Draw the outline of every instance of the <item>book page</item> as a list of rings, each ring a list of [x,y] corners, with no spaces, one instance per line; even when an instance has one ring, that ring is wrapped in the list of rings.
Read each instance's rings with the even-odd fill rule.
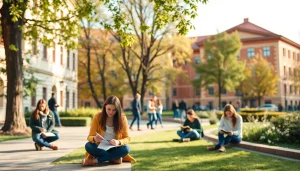
[[[54,137],[56,135],[50,132],[43,132],[42,134],[46,136],[47,137]]]
[[[99,144],[98,148],[101,149],[105,150],[106,151],[110,149],[110,148],[117,147],[113,145],[112,145],[107,141],[103,141]]]

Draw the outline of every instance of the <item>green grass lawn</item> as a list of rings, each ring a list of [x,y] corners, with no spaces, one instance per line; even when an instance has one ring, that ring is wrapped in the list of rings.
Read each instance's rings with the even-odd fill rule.
[[[133,170],[137,171],[154,170],[164,171],[165,170],[181,170],[179,171],[203,170],[212,171],[210,170],[227,171],[255,171],[262,170],[272,171],[291,170],[289,171],[299,170],[299,162],[297,162],[281,159],[259,154],[257,153],[249,152],[232,148],[228,148],[226,153],[221,153],[216,151],[212,152],[207,152],[206,147],[213,145],[213,143],[202,140],[185,143],[172,142],[173,137],[177,139],[176,130],[171,131],[157,132],[134,137],[130,143],[131,155],[138,161],[132,164]],[[55,164],[70,163],[80,163],[84,156],[84,148],[80,148],[54,162]]]
[[[19,136],[5,135],[0,135],[0,142],[5,141],[19,139],[29,138],[32,136]]]

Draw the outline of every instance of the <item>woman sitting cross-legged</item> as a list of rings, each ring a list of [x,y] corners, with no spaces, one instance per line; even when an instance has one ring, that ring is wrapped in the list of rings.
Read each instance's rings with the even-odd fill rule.
[[[220,152],[225,152],[226,150],[224,146],[229,143],[240,143],[242,139],[242,127],[243,121],[241,116],[237,113],[232,105],[228,104],[227,104],[224,109],[224,112],[222,118],[221,116],[220,124],[218,130],[218,137],[219,143],[215,146],[206,148],[210,151],[217,150]]]
[[[108,161],[114,164],[120,164],[124,161],[132,162],[136,160],[129,155],[129,148],[127,144],[129,143],[130,139],[128,132],[128,125],[126,116],[122,112],[121,104],[119,99],[115,96],[110,96],[104,103],[102,112],[99,113],[94,116],[87,139],[88,141],[85,146],[86,152],[85,158],[82,162],[82,166],[96,165],[104,162]],[[106,146],[104,145],[109,146],[114,146],[111,148],[101,148]]]
[[[195,110],[190,109],[187,113],[187,118],[184,123],[182,127],[181,125],[181,130],[178,130],[177,133],[179,135],[180,139],[174,139],[174,141],[185,142],[187,142],[191,140],[198,140],[204,136],[203,129],[200,122],[200,118],[198,117],[194,111]]]
[[[30,126],[32,130],[32,138],[35,143],[35,149],[38,151],[42,150],[42,147],[47,147],[53,150],[58,150],[58,147],[55,145],[50,143],[59,139],[59,134],[55,129],[54,131],[55,121],[54,115],[49,109],[47,103],[44,99],[42,99],[38,101],[36,109],[33,112],[30,119]],[[47,136],[46,137],[45,133],[49,133],[52,135]]]

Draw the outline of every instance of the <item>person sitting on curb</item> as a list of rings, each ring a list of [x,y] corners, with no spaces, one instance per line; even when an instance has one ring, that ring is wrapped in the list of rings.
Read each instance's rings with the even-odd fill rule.
[[[58,150],[58,146],[51,144],[50,143],[59,139],[59,134],[55,129],[54,131],[55,121],[54,115],[49,109],[47,103],[44,99],[42,99],[38,101],[36,108],[33,112],[30,118],[30,126],[32,130],[32,138],[35,143],[35,148],[37,151],[41,151],[43,146],[47,147],[53,150]],[[47,136],[43,133],[53,133],[49,136]]]
[[[220,123],[218,129],[218,139],[219,143],[215,146],[206,148],[210,151],[217,150],[220,152],[225,152],[226,150],[226,148],[224,146],[229,143],[240,143],[242,139],[242,130],[243,122],[242,118],[236,111],[232,105],[228,104],[227,104],[224,109],[224,112],[222,117],[221,118]],[[227,135],[226,137],[224,136]]]
[[[187,118],[184,123],[180,130],[177,131],[178,136],[179,134],[180,139],[175,139],[172,141],[187,142],[191,140],[198,140],[204,136],[203,129],[200,122],[200,119],[194,111],[193,109],[189,109],[187,113]]]
[[[94,116],[87,139],[88,141],[85,145],[86,154],[85,158],[82,162],[82,166],[88,166],[97,165],[106,161],[115,164],[120,164],[124,161],[133,162],[136,160],[129,155],[129,148],[127,144],[131,141],[128,133],[129,127],[126,116],[122,113],[122,109],[120,101],[115,95],[108,97],[103,106],[103,110],[99,113]],[[102,146],[105,142],[109,146],[115,146],[106,150],[98,147],[102,144]]]

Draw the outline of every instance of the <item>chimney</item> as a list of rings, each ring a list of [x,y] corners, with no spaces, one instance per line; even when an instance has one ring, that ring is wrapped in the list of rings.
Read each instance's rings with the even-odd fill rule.
[[[249,21],[249,19],[248,18],[244,18],[244,23],[248,23]]]

